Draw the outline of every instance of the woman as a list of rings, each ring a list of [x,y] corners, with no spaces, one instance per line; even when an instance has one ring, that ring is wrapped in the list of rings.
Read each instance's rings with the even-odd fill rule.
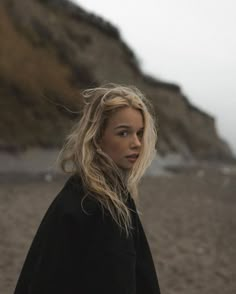
[[[136,88],[131,88],[115,85],[107,86],[84,91],[85,104],[82,117],[74,127],[59,155],[59,160],[64,171],[70,172],[71,176],[46,213],[31,246],[16,287],[15,294],[63,294],[72,294],[76,293],[87,294],[99,293],[104,294],[131,294],[135,293],[144,294],[160,293],[152,257],[134,201],[137,197],[137,185],[146,168],[150,163],[155,153],[156,133],[154,123],[147,100]]]

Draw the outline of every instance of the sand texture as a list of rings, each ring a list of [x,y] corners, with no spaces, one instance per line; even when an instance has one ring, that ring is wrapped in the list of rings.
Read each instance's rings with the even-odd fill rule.
[[[149,176],[144,178],[140,187],[140,202],[137,207],[142,211],[141,217],[149,241],[158,274],[161,289],[163,294],[236,294],[236,176],[235,169],[225,168],[205,168],[196,168],[178,169],[164,175],[153,177]],[[47,208],[66,180],[62,177],[55,179],[39,177],[23,177],[2,175],[0,181],[0,293],[7,294],[13,293],[14,288],[26,254],[36,230]]]

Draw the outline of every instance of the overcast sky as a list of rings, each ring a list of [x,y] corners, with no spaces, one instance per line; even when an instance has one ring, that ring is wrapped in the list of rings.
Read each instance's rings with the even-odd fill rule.
[[[230,0],[128,0],[111,1],[106,0],[73,0],[82,7],[108,20],[119,29],[122,37],[133,50],[140,61],[143,71],[157,78],[176,83],[180,85],[183,92],[193,104],[199,107],[215,117],[218,132],[223,139],[227,140],[236,155],[236,38],[236,0]]]

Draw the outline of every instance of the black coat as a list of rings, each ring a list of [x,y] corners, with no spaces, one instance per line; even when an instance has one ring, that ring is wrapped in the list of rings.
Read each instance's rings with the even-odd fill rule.
[[[14,294],[100,294],[156,294],[160,293],[156,274],[151,254],[143,228],[136,210],[135,204],[130,196],[127,202],[128,207],[133,210],[132,217],[134,230],[128,239],[124,232],[120,234],[120,229],[106,210],[103,211],[98,202],[91,197],[83,198],[85,194],[80,178],[71,177],[52,203],[42,221],[28,253],[15,290]]]

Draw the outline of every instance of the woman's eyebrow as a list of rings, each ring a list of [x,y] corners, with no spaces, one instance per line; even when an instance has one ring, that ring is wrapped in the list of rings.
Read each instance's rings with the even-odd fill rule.
[[[123,128],[128,129],[132,129],[132,127],[128,125],[126,125],[122,124],[124,125],[119,125],[114,128],[115,129]],[[141,131],[145,130],[144,129],[144,127],[142,127],[138,130]]]
[[[115,129],[124,128],[129,129],[127,128],[132,128],[128,125],[119,125],[115,127]]]

